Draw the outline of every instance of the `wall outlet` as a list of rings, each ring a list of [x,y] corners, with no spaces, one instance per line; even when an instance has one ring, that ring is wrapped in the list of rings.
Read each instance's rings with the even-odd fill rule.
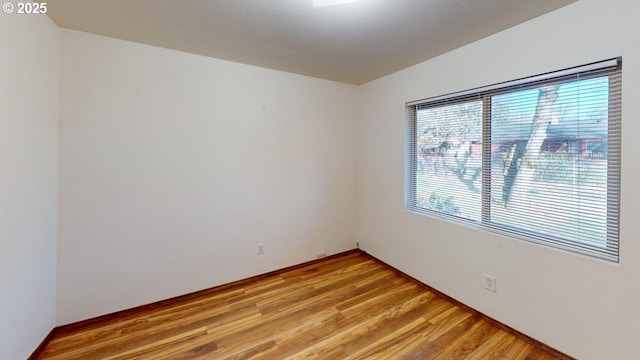
[[[488,290],[493,292],[497,292],[496,282],[496,278],[493,276],[486,274],[484,274],[484,288]]]
[[[321,259],[325,257],[326,257],[326,253],[321,253],[317,255],[317,259]]]
[[[257,254],[264,254],[264,243],[260,243],[258,244],[257,245]]]

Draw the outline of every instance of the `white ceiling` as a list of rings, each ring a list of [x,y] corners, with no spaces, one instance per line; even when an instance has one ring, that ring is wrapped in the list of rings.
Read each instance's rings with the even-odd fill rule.
[[[426,60],[566,5],[575,0],[361,0],[352,3],[315,8],[312,0],[47,0],[48,14],[59,26],[116,38],[274,69],[353,84],[361,84]]]

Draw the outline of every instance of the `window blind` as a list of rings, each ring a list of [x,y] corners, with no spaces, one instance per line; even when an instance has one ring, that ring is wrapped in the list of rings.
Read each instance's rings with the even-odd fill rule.
[[[407,206],[409,210],[454,221],[477,225],[488,230],[525,240],[613,261],[619,260],[619,220],[621,136],[621,59],[617,58],[457,93],[408,103],[409,123]]]

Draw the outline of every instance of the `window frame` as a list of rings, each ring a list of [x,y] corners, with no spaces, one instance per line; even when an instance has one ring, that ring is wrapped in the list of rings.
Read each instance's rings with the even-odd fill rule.
[[[405,190],[405,208],[411,212],[484,230],[518,239],[618,263],[619,259],[620,185],[621,178],[622,106],[622,58],[618,57],[606,60],[491,85],[406,103],[407,126]],[[606,248],[580,242],[494,222],[491,219],[491,163],[492,159],[491,146],[491,101],[494,96],[530,89],[552,84],[559,84],[585,79],[607,76],[609,81],[607,142],[608,142],[606,197],[607,218],[606,227]],[[417,118],[418,106],[422,109],[463,103],[482,100],[482,144],[481,161],[482,165],[481,186],[481,215],[478,221],[418,206],[417,196],[418,154]]]

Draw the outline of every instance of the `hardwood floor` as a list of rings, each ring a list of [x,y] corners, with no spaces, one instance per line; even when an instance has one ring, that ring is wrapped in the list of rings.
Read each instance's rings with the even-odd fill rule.
[[[104,360],[127,359],[456,359],[544,360],[557,358],[497,327],[484,319],[396,273],[383,264],[360,252],[352,252],[344,255],[252,281],[223,287],[197,295],[148,307],[143,310],[55,330],[37,359],[99,359]]]

